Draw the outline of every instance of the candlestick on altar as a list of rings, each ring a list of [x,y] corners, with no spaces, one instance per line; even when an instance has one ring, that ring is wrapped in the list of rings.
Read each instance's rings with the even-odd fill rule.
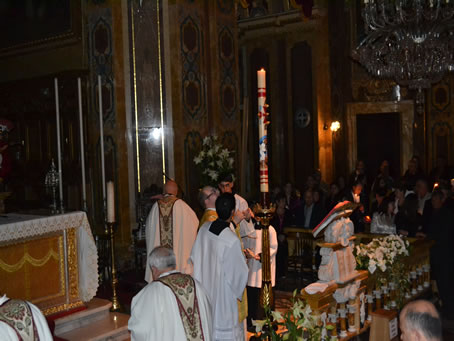
[[[78,88],[78,94],[79,116],[80,139],[80,155],[81,159],[82,193],[82,209],[87,212],[86,189],[85,169],[84,146],[83,122],[82,105],[82,101],[81,80],[80,76],[77,80]]]
[[[274,300],[272,289],[271,278],[270,253],[269,224],[275,212],[275,207],[269,203],[268,167],[267,134],[267,127],[269,123],[267,119],[266,106],[266,71],[262,69],[257,72],[258,96],[259,139],[259,155],[260,181],[261,203],[254,206],[255,217],[263,227],[262,230],[262,253],[261,257],[262,267],[262,286],[260,292],[260,303],[261,307],[267,306],[271,308]]]
[[[106,194],[105,171],[104,148],[103,120],[103,115],[102,92],[102,88],[101,75],[98,75],[98,92],[99,116],[100,128],[100,132],[101,166],[102,187],[103,203],[103,209],[104,217],[106,217]]]
[[[113,181],[109,181],[107,184],[107,223],[111,223],[115,222],[115,213],[114,194],[114,185]]]
[[[54,78],[55,95],[56,115],[56,120],[57,142],[57,164],[58,168],[59,188],[60,211],[60,213],[64,213],[63,196],[62,168],[61,142],[60,127],[60,118],[59,101],[58,82],[58,78]]]

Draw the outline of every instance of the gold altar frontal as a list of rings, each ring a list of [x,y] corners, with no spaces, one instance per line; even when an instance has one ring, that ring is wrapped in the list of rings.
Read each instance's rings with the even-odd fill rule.
[[[9,244],[5,242],[0,243],[0,293],[7,293],[8,297],[25,299],[35,304],[47,315],[82,306],[83,302],[79,299],[77,243],[75,227],[32,238],[28,238]]]
[[[37,216],[14,214],[5,215],[1,217],[0,226],[0,295],[27,300],[39,307],[45,315],[49,315],[81,307],[95,296],[98,285],[97,256],[96,247],[85,212],[73,212],[60,215],[50,216]]]

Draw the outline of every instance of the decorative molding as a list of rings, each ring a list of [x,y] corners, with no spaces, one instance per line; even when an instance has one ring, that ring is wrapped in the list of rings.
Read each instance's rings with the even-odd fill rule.
[[[413,154],[413,132],[414,110],[414,105],[413,101],[403,101],[399,102],[371,102],[347,103],[346,121],[347,129],[347,160],[350,172],[354,169],[357,158],[357,147],[358,143],[357,138],[357,115],[367,115],[385,113],[397,113],[400,117],[400,132],[401,136],[400,143],[401,143],[400,147],[401,163],[400,167],[402,172],[406,169],[409,161]]]
[[[182,72],[181,85],[182,103],[185,116],[193,120],[199,120],[205,116],[206,112],[206,83],[202,71],[202,60],[201,56],[203,52],[202,34],[200,27],[200,20],[188,14],[180,23],[180,42],[181,62]]]
[[[220,98],[221,110],[225,118],[234,120],[237,109],[237,93],[235,85],[236,84],[235,75],[235,39],[229,27],[225,26],[220,28],[218,35],[218,55],[220,70]]]
[[[113,69],[113,51],[112,28],[112,13],[110,8],[105,8],[94,11],[89,17],[89,60],[91,71],[90,77],[92,86],[91,87],[92,111],[99,114],[98,95],[98,75],[101,75],[103,108],[103,116],[104,124],[110,123],[111,127],[115,127],[115,87],[114,83],[115,79]]]
[[[69,45],[80,43],[82,38],[82,4],[83,0],[61,0],[59,6],[59,10],[66,9],[66,13],[68,20],[65,25],[52,32],[43,33],[41,37],[36,37],[36,39],[26,40],[21,42],[11,43],[10,45],[0,47],[0,57],[5,57],[17,55],[21,55],[45,49],[54,49]],[[31,2],[30,6],[34,7],[36,15],[31,19],[27,12],[27,23],[23,22],[20,23],[21,29],[26,29],[28,23],[28,30],[36,34],[30,25],[40,26],[40,29],[47,24],[43,21],[43,15],[52,15],[44,9],[35,7],[47,2]],[[7,16],[7,8],[2,8],[2,14]],[[21,11],[21,9],[25,11],[24,6],[19,6]],[[8,3],[15,3],[15,1],[9,1]],[[21,15],[15,11],[15,15]],[[9,31],[5,31],[5,34],[9,34]]]

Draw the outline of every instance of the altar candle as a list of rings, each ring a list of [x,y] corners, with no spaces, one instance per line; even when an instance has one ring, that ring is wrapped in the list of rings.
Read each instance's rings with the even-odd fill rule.
[[[266,71],[263,69],[257,71],[258,97],[258,107],[259,129],[259,156],[260,188],[261,193],[269,193],[268,174],[268,170],[267,139],[267,125],[268,125],[266,109]]]
[[[77,81],[78,83],[78,93],[79,115],[80,137],[80,145],[81,165],[82,187],[82,206],[84,211],[88,210],[87,209],[86,202],[86,186],[85,171],[84,148],[84,142],[83,125],[82,102],[81,80],[80,76]]]
[[[107,222],[111,223],[115,222],[115,212],[114,193],[114,185],[113,181],[109,181],[107,184]]]
[[[58,167],[59,187],[60,205],[61,211],[63,208],[63,191],[62,176],[62,172],[61,147],[60,124],[59,98],[58,87],[58,78],[54,78],[55,95],[56,115],[56,120],[57,142],[57,153]]]
[[[105,214],[106,204],[106,193],[105,172],[104,149],[104,145],[103,124],[103,120],[102,89],[101,75],[98,75],[98,91],[99,109],[99,113],[100,133],[101,165],[102,188],[104,214]]]

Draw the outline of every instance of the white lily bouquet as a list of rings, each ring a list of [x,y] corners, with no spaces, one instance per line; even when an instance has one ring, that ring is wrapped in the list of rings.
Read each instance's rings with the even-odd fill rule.
[[[409,249],[408,251],[409,244],[408,240],[404,241],[400,236],[394,235],[390,235],[383,238],[375,238],[369,243],[365,245],[361,244],[356,246],[356,252],[357,269],[368,269],[372,275],[378,267],[382,272],[386,272],[388,268],[392,267],[400,257],[409,255]]]
[[[253,324],[256,328],[256,332],[255,336],[251,337],[251,340],[268,340],[311,341],[330,340],[330,336],[328,336],[328,331],[331,326],[325,326],[320,317],[313,316],[310,306],[297,297],[297,289],[293,291],[292,306],[287,312],[283,314],[277,311],[271,311],[269,307],[265,307],[265,320],[253,320]]]
[[[193,160],[200,172],[200,179],[201,187],[209,185],[216,187],[220,180],[227,175],[233,175],[234,171],[234,164],[233,151],[230,151],[219,143],[216,135],[208,136],[203,139],[202,150],[195,156]]]
[[[401,289],[397,291],[395,299],[398,307],[402,307],[404,300],[404,294],[409,288],[410,284],[407,277],[402,275],[406,272],[404,258],[409,256],[409,242],[396,235],[390,235],[383,238],[374,238],[370,243],[357,245],[355,249],[355,256],[357,264],[357,269],[368,270],[371,275],[375,273],[378,281],[382,285],[393,284],[394,287]]]

